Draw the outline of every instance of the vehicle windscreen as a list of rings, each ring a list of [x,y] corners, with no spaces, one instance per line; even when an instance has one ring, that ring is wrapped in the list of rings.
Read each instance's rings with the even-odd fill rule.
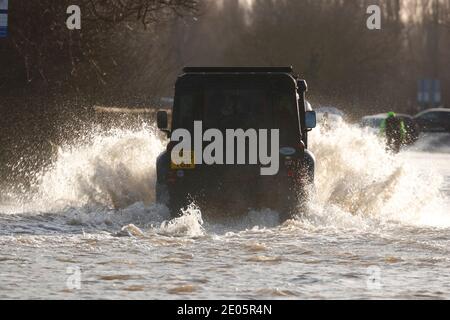
[[[364,127],[368,127],[377,129],[378,127],[379,129],[384,119],[382,118],[365,118],[361,121],[361,125]]]
[[[192,131],[194,121],[203,121],[203,130],[212,129],[218,129],[222,131],[229,129],[280,129],[280,140],[284,142],[299,141],[300,131],[297,110],[297,105],[295,89],[291,91],[287,88],[272,88],[262,85],[233,85],[224,81],[223,83],[193,87],[183,87],[178,89],[173,124],[175,128],[184,128]]]

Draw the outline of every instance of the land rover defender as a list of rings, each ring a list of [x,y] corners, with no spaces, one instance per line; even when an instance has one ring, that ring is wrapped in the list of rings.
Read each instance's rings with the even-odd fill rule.
[[[213,129],[217,132],[224,132],[231,129],[250,130],[277,130],[279,141],[277,145],[279,150],[269,150],[279,154],[279,167],[275,175],[261,175],[261,163],[243,164],[196,164],[193,155],[190,164],[174,165],[172,151],[177,143],[171,139],[166,150],[157,158],[157,173],[156,194],[157,202],[167,205],[173,218],[181,214],[181,210],[193,202],[201,208],[202,214],[234,216],[240,214],[249,209],[258,209],[267,208],[277,210],[284,219],[297,214],[307,199],[309,189],[314,182],[315,158],[308,148],[308,134],[316,125],[316,115],[305,98],[307,83],[294,74],[292,67],[186,67],[176,81],[171,126],[166,112],[162,111],[157,114],[157,124],[159,129],[165,132],[170,138],[172,133],[179,129],[194,133],[194,124],[201,122],[204,130]],[[232,152],[234,158],[236,150],[224,149],[224,153]]]

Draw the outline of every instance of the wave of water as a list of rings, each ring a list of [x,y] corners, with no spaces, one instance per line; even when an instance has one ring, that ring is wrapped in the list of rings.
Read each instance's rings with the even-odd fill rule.
[[[0,208],[4,213],[21,214],[29,220],[35,215],[45,215],[62,216],[70,226],[115,227],[136,224],[140,226],[157,226],[156,232],[164,235],[198,237],[206,233],[200,210],[194,207],[188,208],[182,217],[169,222],[167,209],[154,204],[155,164],[156,158],[165,146],[154,127],[145,126],[132,130],[114,130],[101,133],[89,134],[78,142],[59,147],[57,158],[53,165],[38,173],[38,182],[31,196],[32,200]],[[450,227],[448,205],[441,193],[442,177],[423,168],[417,168],[400,155],[395,156],[386,152],[382,141],[374,135],[360,128],[344,123],[338,123],[329,131],[319,129],[312,134],[311,147],[317,158],[316,187],[317,192],[311,202],[307,213],[302,213],[297,220],[290,221],[284,226],[351,228],[363,230],[392,223],[442,227]],[[269,211],[251,212],[234,224],[239,230],[258,226],[271,228],[277,225],[277,213]],[[228,228],[208,225],[210,229],[224,231]]]
[[[127,130],[120,129],[103,132],[91,132],[80,138],[75,142],[58,147],[56,160],[52,165],[37,173],[37,183],[31,192],[31,200],[25,208],[36,211],[55,211],[70,207],[94,206],[119,209],[124,208],[137,202],[152,203],[154,199],[155,169],[156,158],[163,149],[163,142],[159,139],[154,127],[144,126],[139,128]]]
[[[313,218],[319,219],[320,223],[351,225],[358,228],[367,227],[372,229],[374,221],[378,223],[388,223],[393,222],[406,224],[445,227],[450,226],[450,216],[448,212],[448,205],[442,192],[443,178],[429,163],[427,167],[422,167],[410,160],[408,156],[404,154],[395,155],[386,151],[384,141],[369,131],[341,122],[328,131],[320,130],[313,132],[312,143],[312,149],[317,158],[316,185],[317,190],[316,200],[312,203],[313,213]]]

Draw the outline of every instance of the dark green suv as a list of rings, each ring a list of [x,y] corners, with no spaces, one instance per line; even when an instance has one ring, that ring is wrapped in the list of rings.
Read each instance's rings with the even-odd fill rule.
[[[222,164],[196,164],[194,160],[187,165],[176,166],[172,158],[172,151],[176,144],[175,140],[169,143],[166,150],[157,158],[157,181],[156,190],[157,202],[167,205],[174,217],[181,213],[181,209],[193,202],[201,208],[205,215],[237,215],[249,209],[270,208],[278,211],[285,219],[296,213],[306,200],[308,191],[314,180],[315,158],[308,148],[308,132],[316,126],[316,115],[305,99],[307,88],[306,82],[295,76],[291,67],[186,67],[176,81],[174,103],[170,128],[167,112],[158,112],[158,127],[170,136],[179,129],[195,134],[194,123],[201,121],[203,132],[211,128],[224,133],[229,129],[279,130],[278,150],[269,150],[279,156],[279,167],[275,175],[261,175],[262,163],[226,165]],[[232,152],[227,148],[224,153]]]

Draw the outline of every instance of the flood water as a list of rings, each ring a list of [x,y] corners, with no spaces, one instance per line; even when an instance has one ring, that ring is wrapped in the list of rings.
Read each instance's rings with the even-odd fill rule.
[[[177,299],[257,299],[450,298],[450,136],[433,135],[422,137],[416,145],[396,156],[387,153],[378,138],[364,130],[342,123],[327,132],[314,131],[311,147],[317,158],[316,194],[309,204],[307,212],[300,212],[297,218],[279,226],[278,213],[269,210],[251,211],[242,218],[227,222],[203,221],[201,211],[193,206],[180,218],[169,222],[167,209],[154,204],[155,161],[164,144],[150,127],[88,134],[89,139],[60,147],[57,158],[52,166],[35,173],[37,183],[29,190],[1,190],[0,215],[0,299],[18,298],[25,299]]]

